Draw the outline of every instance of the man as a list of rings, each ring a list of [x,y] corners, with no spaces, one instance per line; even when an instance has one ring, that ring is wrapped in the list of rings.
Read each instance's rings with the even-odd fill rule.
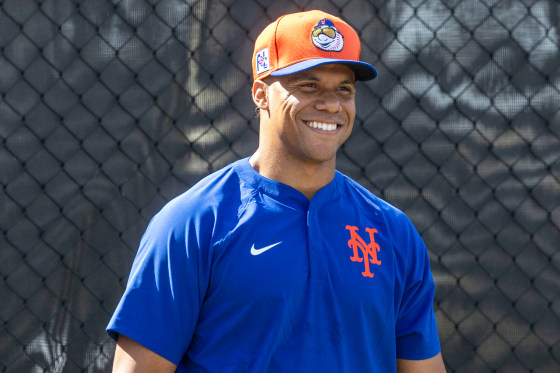
[[[357,33],[339,18],[316,10],[283,16],[267,27],[256,41],[253,59],[253,99],[260,113],[260,145],[252,157],[238,161],[211,175],[168,204],[154,217],[143,238],[123,297],[108,327],[108,334],[118,340],[113,370],[120,372],[264,372],[444,372],[432,304],[434,289],[426,248],[405,214],[384,202],[347,177],[335,171],[336,151],[351,134],[354,119],[356,80],[371,80],[378,74],[372,65],[359,61],[360,43]]]

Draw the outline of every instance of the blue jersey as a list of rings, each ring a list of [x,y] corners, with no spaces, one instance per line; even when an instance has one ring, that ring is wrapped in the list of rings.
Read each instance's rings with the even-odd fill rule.
[[[440,350],[433,308],[434,285],[426,248],[410,221],[402,212],[376,197],[343,174],[336,172],[333,181],[318,191],[310,201],[296,189],[261,176],[243,159],[209,176],[165,206],[152,220],[141,242],[125,292],[107,328],[109,335],[114,338],[120,333],[129,337],[177,365],[179,372],[396,372],[396,358],[419,360],[435,356]]]

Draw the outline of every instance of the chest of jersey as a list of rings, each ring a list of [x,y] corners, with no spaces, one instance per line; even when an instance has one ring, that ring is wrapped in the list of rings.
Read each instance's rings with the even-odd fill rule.
[[[365,215],[355,206],[343,205],[343,201],[331,200],[327,203],[316,197],[306,206],[290,206],[272,201],[262,202],[257,200],[249,203],[241,214],[236,228],[216,246],[213,256],[212,274],[205,307],[201,314],[203,324],[235,319],[238,324],[245,325],[241,330],[265,327],[262,338],[278,356],[287,355],[293,357],[302,353],[323,356],[322,363],[328,365],[329,353],[347,350],[347,356],[359,355],[372,359],[382,358],[372,353],[371,346],[355,345],[350,341],[360,341],[375,335],[377,343],[394,343],[394,307],[395,275],[392,249],[383,229],[383,220],[377,220],[374,214]],[[215,312],[220,308],[224,310],[224,316],[220,317]],[[302,351],[303,346],[313,351]],[[283,357],[282,367],[287,362]],[[360,351],[361,347],[370,351]]]
[[[214,254],[213,285],[225,290],[239,298],[264,299],[282,294],[288,295],[300,292],[310,286],[323,287],[339,298],[346,298],[347,303],[366,306],[370,303],[376,304],[382,295],[392,296],[394,279],[392,247],[384,231],[383,220],[375,218],[375,213],[365,217],[356,206],[344,206],[341,200],[324,204],[313,199],[306,209],[269,202],[265,205],[256,200],[248,204],[240,217],[238,224],[229,236],[221,242]]]

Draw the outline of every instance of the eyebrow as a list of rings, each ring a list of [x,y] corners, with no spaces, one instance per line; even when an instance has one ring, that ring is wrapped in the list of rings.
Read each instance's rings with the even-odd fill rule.
[[[356,85],[356,81],[351,79],[348,79],[343,81],[342,80],[341,84],[347,84]]]
[[[295,82],[303,80],[320,81],[317,77],[312,74],[306,73],[299,73],[301,74],[296,74],[289,76],[288,81],[289,82]]]
[[[303,73],[302,75],[298,74],[290,76],[288,80],[289,83],[292,83],[300,81],[309,81],[320,82],[320,79],[318,78],[314,75],[310,73]],[[356,81],[352,79],[346,79],[342,81],[338,84],[348,84],[355,85]]]

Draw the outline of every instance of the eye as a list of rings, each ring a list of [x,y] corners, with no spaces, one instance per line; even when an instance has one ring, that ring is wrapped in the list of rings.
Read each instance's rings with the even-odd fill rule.
[[[351,86],[340,86],[338,90],[343,93],[346,94],[353,94],[355,91],[355,87]]]
[[[312,82],[301,82],[303,83],[299,84],[300,89],[304,92],[313,92],[317,90],[318,89],[318,85],[316,83]]]

